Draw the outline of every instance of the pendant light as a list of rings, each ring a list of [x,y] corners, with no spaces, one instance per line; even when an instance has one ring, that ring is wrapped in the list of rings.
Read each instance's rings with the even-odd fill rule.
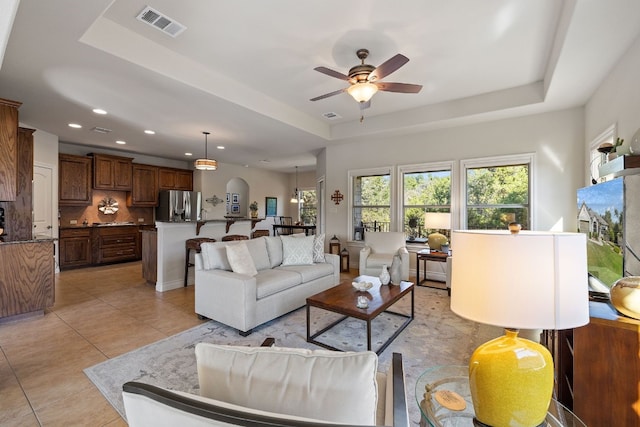
[[[211,133],[206,131],[201,132],[205,135],[205,158],[197,159],[194,163],[195,168],[198,170],[212,171],[217,169],[217,161],[213,159],[208,159],[207,152],[207,136]]]
[[[295,166],[296,171],[295,172],[296,184],[295,191],[292,195],[292,197],[290,201],[292,203],[299,203],[299,199],[298,182],[298,166]]]

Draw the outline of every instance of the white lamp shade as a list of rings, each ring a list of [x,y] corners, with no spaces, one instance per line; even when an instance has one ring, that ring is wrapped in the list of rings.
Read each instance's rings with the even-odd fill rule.
[[[364,103],[369,101],[372,97],[378,90],[378,88],[375,84],[367,82],[363,82],[359,83],[356,83],[350,86],[347,91],[356,101]]]
[[[424,218],[425,228],[430,229],[451,229],[451,213],[433,212],[426,212]]]
[[[523,329],[569,329],[589,323],[586,235],[581,233],[563,233],[522,231],[514,235],[506,231],[452,231],[452,245],[455,249],[455,255],[452,261],[451,308],[453,312],[472,321],[504,327]]]

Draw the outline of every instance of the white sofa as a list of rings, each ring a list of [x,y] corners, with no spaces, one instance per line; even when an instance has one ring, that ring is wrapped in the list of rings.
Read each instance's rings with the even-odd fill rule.
[[[403,232],[365,232],[364,246],[360,251],[359,266],[359,274],[378,277],[380,274],[384,265],[386,265],[391,273],[394,256],[399,254],[400,262],[400,279],[406,281],[409,279],[409,265],[410,263],[408,250],[406,249],[405,236]]]
[[[342,352],[270,347],[244,347],[197,343],[196,352],[200,396],[134,382],[123,384],[123,397],[127,421],[130,427],[197,426],[312,426],[353,425],[370,426],[379,425],[409,427],[404,376],[401,354],[393,353],[391,365],[386,373],[378,372],[378,358],[374,352]]]
[[[208,318],[238,329],[241,335],[247,335],[257,326],[305,305],[306,298],[340,283],[339,256],[324,253],[324,235],[314,236],[295,235],[293,236],[271,236],[237,242],[225,242],[205,243],[201,244],[201,252],[195,256],[195,312],[202,318]],[[242,256],[244,249],[234,245],[246,245],[249,254]]]

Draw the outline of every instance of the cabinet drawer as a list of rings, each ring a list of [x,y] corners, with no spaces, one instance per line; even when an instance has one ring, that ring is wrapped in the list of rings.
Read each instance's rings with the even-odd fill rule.
[[[63,229],[59,230],[59,235],[60,239],[65,238],[82,237],[89,238],[91,233],[91,229],[85,228],[87,229]]]
[[[120,245],[127,244],[132,245],[135,249],[136,239],[137,236],[133,235],[128,235],[122,234],[124,235],[119,235],[101,236],[101,242],[100,247],[104,249],[105,248],[116,245]]]
[[[122,246],[118,247],[111,247],[102,249],[101,253],[102,255],[102,261],[105,262],[120,260],[131,259],[135,259],[137,255],[135,246]]]

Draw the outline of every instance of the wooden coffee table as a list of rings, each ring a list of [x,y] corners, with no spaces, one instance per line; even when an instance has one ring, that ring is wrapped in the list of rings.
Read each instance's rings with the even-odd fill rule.
[[[373,287],[364,293],[354,289],[350,281],[342,283],[325,291],[321,292],[306,299],[307,331],[307,341],[331,350],[341,350],[314,339],[349,317],[360,319],[366,321],[367,350],[371,350],[371,321],[384,311],[406,318],[405,321],[394,333],[375,353],[380,354],[406,327],[414,319],[414,283],[402,281],[399,285],[391,284],[382,286],[378,278],[370,276],[359,276],[353,281],[366,281],[374,283]],[[310,327],[310,310],[312,306],[340,314],[344,316],[316,333],[311,334]],[[388,310],[393,305],[409,293],[411,294],[411,314],[409,315]],[[369,302],[368,308],[357,308],[356,303],[358,295],[366,295]]]

